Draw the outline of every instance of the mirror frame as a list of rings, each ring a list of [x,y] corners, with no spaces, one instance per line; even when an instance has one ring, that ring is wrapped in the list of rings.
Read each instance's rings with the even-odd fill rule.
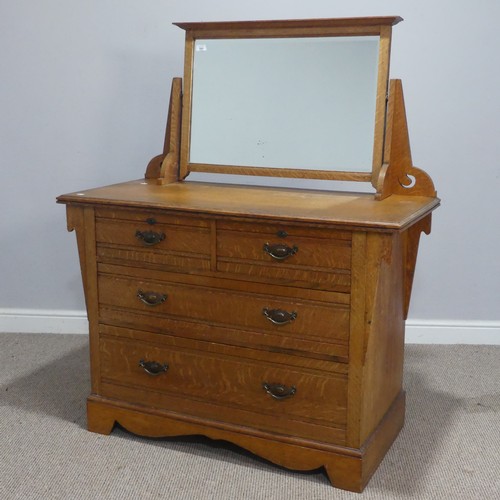
[[[184,87],[183,91],[180,160],[180,179],[184,178],[191,172],[198,172],[279,177],[371,182],[374,186],[383,163],[384,137],[386,118],[386,108],[389,78],[390,49],[392,32],[392,26],[403,20],[399,16],[383,17],[266,21],[222,22],[196,23],[173,23],[185,31]],[[189,162],[191,126],[193,69],[196,39],[278,38],[327,37],[332,36],[376,36],[380,37],[379,46],[378,69],[374,130],[373,156],[371,172],[352,172],[333,170],[315,170],[271,167],[259,167],[194,163]]]

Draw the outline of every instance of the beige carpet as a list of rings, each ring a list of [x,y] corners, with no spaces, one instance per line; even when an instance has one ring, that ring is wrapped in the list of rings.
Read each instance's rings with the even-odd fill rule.
[[[139,438],[117,429],[108,437],[85,431],[85,399],[89,391],[86,336],[52,335],[0,334],[0,499],[218,499],[305,499],[386,499],[401,498],[430,499],[500,499],[500,347],[476,346],[407,346],[405,378],[408,405],[406,426],[366,489],[362,496],[333,489],[322,472],[296,473],[274,466],[230,445],[194,437],[155,440]]]

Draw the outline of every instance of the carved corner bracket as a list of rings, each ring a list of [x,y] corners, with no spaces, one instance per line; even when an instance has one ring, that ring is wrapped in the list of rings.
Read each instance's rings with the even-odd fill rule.
[[[436,191],[432,180],[426,172],[414,166],[412,161],[405,107],[401,80],[391,80],[390,83],[384,149],[384,161],[374,185],[377,191],[376,200],[382,200],[393,194],[436,197]]]
[[[79,256],[80,266],[87,310],[89,311],[90,298],[89,295],[89,275],[93,272],[90,270],[93,254],[90,258],[88,253],[93,251],[92,246],[89,242],[94,234],[89,237],[87,235],[95,230],[95,226],[93,208],[69,204],[66,205],[67,223],[67,228],[69,232],[75,231]]]
[[[145,179],[156,179],[158,184],[166,184],[175,182],[179,180],[180,148],[181,112],[182,104],[182,78],[173,78],[172,83],[164,145],[163,153],[152,158],[147,167],[145,175]]]
[[[404,300],[403,304],[404,308],[404,318],[406,321],[408,314],[410,301],[419,244],[420,236],[422,232],[429,235],[431,231],[432,214],[429,214],[405,231],[402,235],[403,240],[404,284]]]

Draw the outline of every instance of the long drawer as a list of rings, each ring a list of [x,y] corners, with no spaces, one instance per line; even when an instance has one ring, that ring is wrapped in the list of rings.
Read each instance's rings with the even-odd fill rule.
[[[144,330],[165,336],[173,335],[179,339],[190,339],[222,344],[243,348],[247,353],[250,348],[258,352],[261,359],[272,355],[276,362],[281,362],[278,358],[280,354],[294,357],[294,363],[299,366],[309,366],[314,365],[326,371],[334,371],[339,369],[337,363],[348,363],[348,342],[334,337],[326,337],[321,340],[292,335],[282,329],[278,328],[274,331],[253,330],[210,324],[183,319],[179,319],[160,314],[152,314],[147,311],[127,310],[110,306],[101,306],[99,313],[101,325],[112,325],[126,328],[131,330],[120,329],[122,333],[126,331],[139,331]],[[149,338],[141,331],[140,338]]]
[[[206,403],[213,405],[214,418],[224,410],[225,420],[230,421],[232,412],[251,412],[260,428],[285,431],[283,432],[322,425],[336,428],[341,432],[333,433],[336,439],[343,434],[346,423],[346,410],[347,388],[345,375],[324,373],[295,367],[291,358],[290,366],[276,365],[227,354],[227,346],[224,354],[137,341],[102,334],[100,340],[100,370],[103,396],[120,398],[125,390],[134,403],[151,405],[160,409],[179,411],[196,408],[206,412]]]
[[[100,274],[99,279],[99,299],[101,306],[111,307],[145,312],[152,315],[160,315],[184,320],[206,322],[210,324],[230,326],[237,329],[276,332],[282,335],[289,335],[312,339],[335,339],[346,342],[349,334],[349,309],[348,305],[303,300],[298,297],[283,297],[263,294],[249,293],[228,288],[214,288],[178,282],[155,281],[138,277],[124,277],[116,275]],[[231,280],[225,280],[229,286]]]

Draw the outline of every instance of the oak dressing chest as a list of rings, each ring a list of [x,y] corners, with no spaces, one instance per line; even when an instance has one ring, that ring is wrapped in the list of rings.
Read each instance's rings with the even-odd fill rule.
[[[185,75],[173,80],[164,152],[150,161],[144,179],[60,196],[58,201],[67,205],[68,229],[76,231],[90,329],[91,393],[88,399],[88,429],[108,435],[116,422],[140,436],[202,435],[231,442],[277,464],[300,471],[324,467],[333,486],[361,492],[403,426],[405,401],[402,385],[404,333],[420,234],[430,232],[431,213],[439,204],[430,176],[412,165],[401,83],[388,77],[391,30],[400,17],[179,24],[186,32]],[[363,193],[189,181],[190,172],[203,172],[372,183],[373,193]],[[311,128],[331,128],[343,137],[316,132],[304,139]],[[337,154],[339,149],[355,149],[360,134],[359,151]],[[325,54],[332,54],[335,65],[325,63]],[[352,70],[358,60],[369,69]],[[289,122],[302,122],[296,131]]]

